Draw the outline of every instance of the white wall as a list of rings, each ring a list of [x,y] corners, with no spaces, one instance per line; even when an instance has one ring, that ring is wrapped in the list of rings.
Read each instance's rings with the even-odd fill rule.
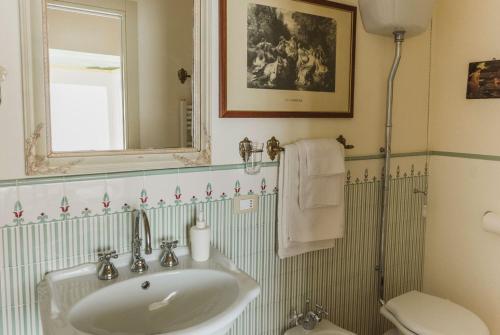
[[[487,211],[494,211],[500,214],[500,164],[496,162],[489,162],[468,159],[441,157],[432,157],[431,164],[429,208],[426,238],[426,247],[424,277],[424,290],[429,293],[452,300],[476,313],[487,323],[492,335],[500,335],[500,264],[499,260],[500,250],[500,237],[483,231],[481,227],[481,217]]]
[[[394,49],[392,39],[367,34],[362,26],[360,17],[358,12],[358,22],[356,62],[354,119],[218,119],[218,104],[214,103],[212,114],[213,141],[215,145],[213,151],[213,157],[216,164],[234,163],[240,160],[236,147],[238,142],[246,136],[253,140],[264,142],[274,135],[283,143],[288,143],[301,138],[316,137],[336,137],[341,133],[357,147],[348,154],[353,155],[376,154],[384,142],[386,82],[389,70],[392,63]],[[395,105],[393,151],[398,152],[406,152],[425,151],[427,147],[427,131],[428,89],[430,54],[429,50],[430,34],[426,34],[410,39],[405,43],[404,56],[397,79]],[[213,67],[216,68],[219,56],[214,54]],[[213,87],[218,87],[218,79],[215,75],[212,82]],[[357,5],[357,1],[341,1],[348,4]],[[214,29],[214,39],[218,32]]]
[[[427,230],[424,281],[425,291],[448,298],[474,311],[487,323],[493,335],[500,335],[500,237],[487,233],[481,229],[481,217],[486,210],[500,212],[500,162],[459,158],[433,156],[431,160],[429,215]],[[468,62],[489,60],[494,57],[500,58],[500,52],[498,14],[500,10],[500,2],[496,0],[460,0],[459,5],[453,0],[439,0],[436,8],[433,30],[433,57],[432,61],[430,150],[492,155],[500,155],[500,100],[466,100]]]
[[[384,141],[385,101],[386,79],[393,56],[393,43],[391,39],[365,34],[358,15],[358,24],[356,70],[355,118],[349,119],[219,119],[217,100],[212,107],[213,160],[214,164],[239,163],[240,159],[237,150],[237,144],[243,137],[247,136],[254,140],[264,141],[274,135],[284,143],[307,137],[335,137],[342,133],[357,147],[349,155],[375,154]],[[0,56],[0,64],[6,67],[9,73],[5,87],[5,102],[0,108],[0,119],[3,125],[8,125],[0,134],[0,179],[24,178],[22,109],[21,96],[21,72],[20,54],[18,0],[2,0],[0,4],[0,42],[2,49]],[[397,80],[396,92],[393,148],[395,152],[410,152],[426,150],[427,138],[427,102],[429,59],[429,33],[409,40],[405,44],[404,57]],[[218,84],[218,56],[215,52],[212,58],[214,75],[212,79],[212,85],[216,95]],[[215,25],[211,31],[215,40],[219,34]],[[214,15],[218,11],[214,7]],[[357,1],[350,1],[351,5]]]
[[[477,1],[471,0],[461,0],[458,7],[456,1],[450,0],[439,0],[435,14],[433,45],[432,76],[432,114],[430,139],[434,150],[455,151],[500,155],[500,147],[498,143],[500,136],[498,129],[500,123],[499,100],[495,99],[483,100],[465,100],[467,86],[468,66],[470,62],[490,60],[494,58],[500,59],[500,45],[499,41],[500,31],[497,14],[500,9],[500,3],[496,0],[482,0],[479,7]]]

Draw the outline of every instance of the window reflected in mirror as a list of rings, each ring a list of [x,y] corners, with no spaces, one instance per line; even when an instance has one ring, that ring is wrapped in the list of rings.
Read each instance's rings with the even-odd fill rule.
[[[50,74],[50,99],[51,143],[53,152],[124,150],[126,145],[124,126],[124,103],[122,91],[122,15],[113,13],[98,12],[75,6],[61,6],[49,4],[47,12]]]
[[[52,153],[137,150],[193,147],[194,118],[192,105],[193,89],[192,77],[183,82],[178,77],[178,69],[185,68],[189,74],[193,73],[193,2],[173,0],[76,0],[70,2],[48,1],[46,11],[47,40],[46,51],[48,55],[50,147]]]

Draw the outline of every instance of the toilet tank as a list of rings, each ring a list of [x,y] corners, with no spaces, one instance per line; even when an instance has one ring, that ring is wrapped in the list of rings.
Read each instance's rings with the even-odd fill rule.
[[[393,32],[398,31],[406,31],[406,37],[411,37],[417,35],[426,31],[431,22],[433,7],[435,0],[359,0],[359,6],[362,19],[365,30],[370,33],[387,36],[393,36]]]

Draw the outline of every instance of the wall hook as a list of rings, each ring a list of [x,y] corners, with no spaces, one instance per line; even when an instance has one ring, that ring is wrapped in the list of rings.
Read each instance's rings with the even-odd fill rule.
[[[183,68],[182,67],[179,71],[178,69],[178,77],[181,83],[183,84],[188,80],[186,79],[191,78],[191,74],[190,76],[187,71]]]

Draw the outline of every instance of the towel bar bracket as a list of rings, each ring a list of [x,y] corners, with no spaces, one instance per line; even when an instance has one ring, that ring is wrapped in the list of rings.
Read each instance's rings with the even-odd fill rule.
[[[343,145],[346,150],[349,150],[354,149],[354,145],[348,144],[346,138],[342,135],[340,135],[336,140],[341,144]]]
[[[267,141],[267,146],[266,144],[267,152],[271,160],[274,161],[279,154],[279,153],[284,151],[285,149],[284,148],[280,146],[280,142],[273,136],[272,138]],[[341,144],[343,145],[346,150],[354,149],[354,145],[348,144],[346,138],[342,135],[340,135],[336,140]]]
[[[273,136],[272,138],[267,141],[267,146],[266,144],[267,152],[271,160],[274,161],[279,154],[279,153],[284,151],[285,150],[284,148],[280,146],[280,142]]]
[[[246,151],[246,149],[251,143],[251,141],[247,138],[249,137],[245,137],[242,141],[239,142],[239,151],[240,155],[244,162],[246,162],[248,157],[248,155]]]

